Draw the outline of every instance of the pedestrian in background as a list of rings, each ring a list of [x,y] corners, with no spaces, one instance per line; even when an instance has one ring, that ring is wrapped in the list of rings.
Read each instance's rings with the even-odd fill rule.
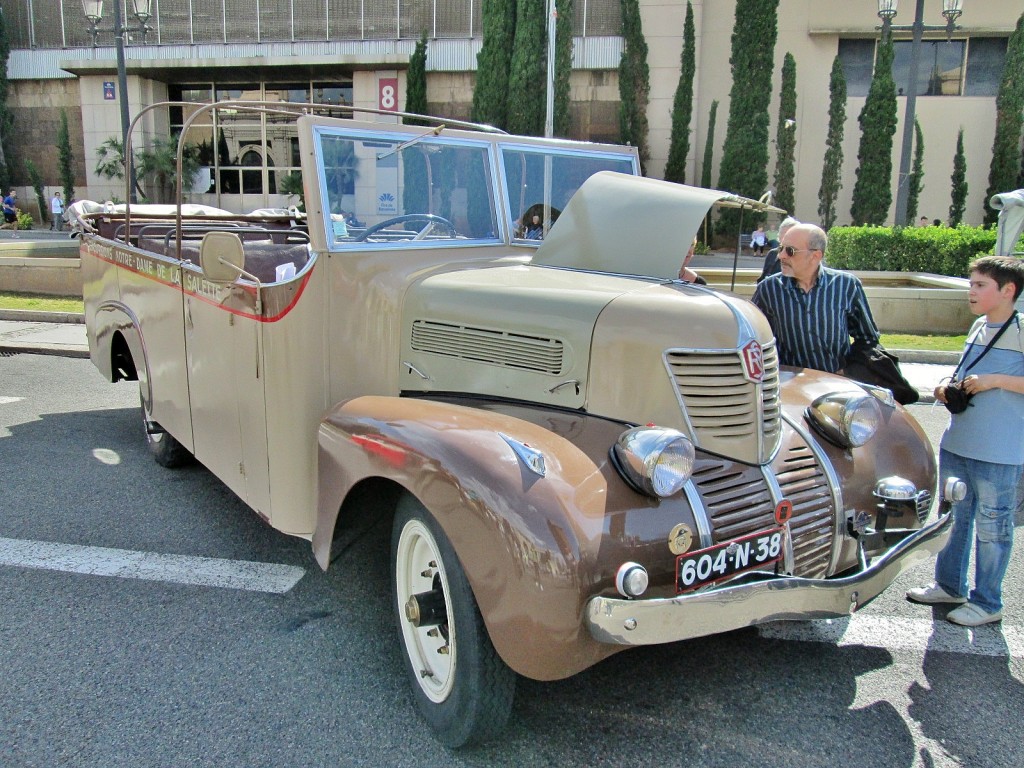
[[[688,267],[694,255],[698,240],[694,238],[688,249],[678,273],[678,279],[698,285],[707,285],[707,281],[693,270]]]
[[[782,237],[779,254],[782,271],[757,284],[752,302],[766,315],[777,341],[780,364],[841,374],[851,350],[851,335],[857,343],[873,348],[879,341],[879,333],[870,311],[860,279],[850,273],[828,268],[822,263],[828,235],[814,224],[795,224]]]
[[[62,193],[58,191],[54,193],[50,202],[51,222],[50,229],[59,231],[63,229],[64,202],[62,198]]]
[[[1024,333],[1014,303],[1024,287],[1024,263],[1008,257],[986,256],[971,263],[968,298],[972,312],[981,315],[971,328],[965,350],[954,374],[954,384],[967,395],[965,407],[953,406],[955,399],[945,385],[936,386],[935,397],[951,411],[950,423],[941,439],[939,461],[942,486],[951,475],[959,478],[967,484],[966,498],[952,506],[953,523],[950,538],[936,559],[934,583],[907,591],[906,599],[920,604],[958,604],[945,618],[952,623],[972,627],[1002,619],[1002,585],[1012,550],[1017,488],[1024,461]],[[975,551],[974,589],[968,594],[968,569],[973,544]]]
[[[764,225],[760,224],[757,228],[751,235],[751,246],[756,256],[764,256],[766,247],[768,243],[767,236],[764,229]]]
[[[764,262],[761,274],[756,281],[760,283],[770,275],[779,273],[781,269],[778,256],[779,252],[779,247],[777,243],[768,253]],[[778,234],[778,242],[781,242],[783,238],[792,226],[801,223],[793,217],[786,217],[780,224]]]
[[[6,224],[12,225],[11,227],[14,231],[12,237],[17,238],[18,225],[17,192],[11,188],[8,195],[2,200],[2,209]]]

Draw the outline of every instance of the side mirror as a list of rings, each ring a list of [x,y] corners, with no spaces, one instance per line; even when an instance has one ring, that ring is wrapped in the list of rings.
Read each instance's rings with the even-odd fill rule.
[[[208,280],[215,283],[233,283],[244,270],[245,258],[241,239],[236,233],[223,231],[212,231],[205,234],[200,245],[200,264],[204,277]]]

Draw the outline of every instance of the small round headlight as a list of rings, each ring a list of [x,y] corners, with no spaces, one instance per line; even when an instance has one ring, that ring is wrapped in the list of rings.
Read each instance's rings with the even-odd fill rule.
[[[826,394],[815,399],[806,411],[808,420],[814,428],[826,438],[843,447],[859,447],[865,445],[875,434],[881,423],[881,410],[876,398],[863,392],[840,392]]]
[[[635,489],[652,496],[664,498],[674,495],[681,490],[693,471],[695,453],[693,444],[686,436],[676,430],[656,427],[645,427],[629,429],[621,435],[612,449],[613,460],[622,475]]]
[[[649,583],[649,575],[644,567],[634,562],[626,562],[621,565],[616,574],[616,589],[622,595],[629,598],[638,597],[647,590]]]

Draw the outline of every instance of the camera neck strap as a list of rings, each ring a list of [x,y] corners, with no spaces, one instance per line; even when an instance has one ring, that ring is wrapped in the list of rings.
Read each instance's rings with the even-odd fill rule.
[[[1000,338],[1010,325],[1018,316],[1018,312],[1015,310],[986,345],[980,355],[971,362],[962,372],[965,377],[969,370],[979,363],[981,360]],[[974,346],[973,339],[962,355],[960,360],[952,376],[952,381],[959,381],[960,370],[966,358],[967,352]]]

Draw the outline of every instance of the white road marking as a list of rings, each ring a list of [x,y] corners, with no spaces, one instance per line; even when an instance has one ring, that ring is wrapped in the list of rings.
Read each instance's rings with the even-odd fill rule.
[[[907,619],[888,616],[871,616],[857,614],[849,618],[803,622],[780,622],[758,626],[759,633],[763,638],[793,641],[817,642],[844,646],[857,645],[924,652],[932,651],[1001,657],[1024,658],[1024,633],[1016,626],[999,623],[982,626],[972,629],[955,625],[941,619]]]
[[[0,565],[4,565],[110,577],[129,578],[281,594],[290,590],[305,575],[305,569],[287,565],[145,552],[108,548],[0,538]]]
[[[13,403],[18,402],[24,399],[20,397],[6,396],[0,396],[0,405],[4,405]]]

